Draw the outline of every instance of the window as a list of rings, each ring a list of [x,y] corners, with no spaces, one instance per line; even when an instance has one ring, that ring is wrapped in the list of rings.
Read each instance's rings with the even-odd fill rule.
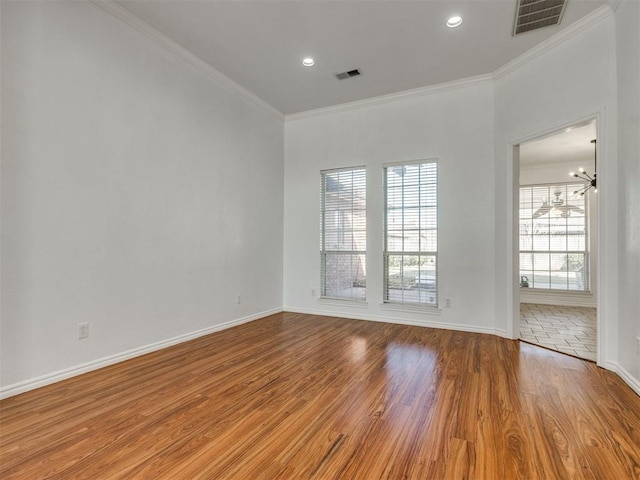
[[[562,290],[589,291],[589,261],[587,227],[587,207],[584,196],[573,194],[584,185],[578,184],[524,186],[520,188],[520,287]]]
[[[321,172],[321,297],[364,301],[366,297],[366,171],[364,167],[351,168]]]
[[[385,195],[384,226],[384,301],[392,303],[437,305],[437,166],[436,161],[423,161],[384,167],[384,191]]]

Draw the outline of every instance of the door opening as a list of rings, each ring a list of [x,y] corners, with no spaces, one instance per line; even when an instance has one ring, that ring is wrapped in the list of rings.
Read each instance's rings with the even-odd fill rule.
[[[519,338],[523,341],[592,361],[597,361],[598,333],[597,329],[598,249],[598,217],[596,185],[596,119],[518,144],[515,157],[519,163],[519,177],[516,210],[517,253],[520,327]]]

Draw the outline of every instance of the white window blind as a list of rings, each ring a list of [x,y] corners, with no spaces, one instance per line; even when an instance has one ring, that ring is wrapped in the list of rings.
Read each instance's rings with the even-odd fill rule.
[[[578,184],[560,184],[558,185],[540,185],[524,186],[520,188],[519,222],[520,252],[520,287],[563,290],[589,291],[588,215],[585,197],[573,193],[584,185]]]
[[[321,172],[321,297],[364,301],[366,297],[366,171],[364,167],[355,167]]]
[[[391,303],[437,305],[437,239],[438,217],[437,176],[437,164],[434,160],[390,166],[384,167],[384,191],[385,195],[384,226],[384,301]]]

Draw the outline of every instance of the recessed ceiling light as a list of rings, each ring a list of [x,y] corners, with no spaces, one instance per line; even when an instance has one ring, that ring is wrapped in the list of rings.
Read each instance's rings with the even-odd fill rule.
[[[315,63],[314,59],[310,57],[309,57],[302,59],[302,64],[305,66],[310,67],[314,65]]]
[[[454,28],[459,26],[462,22],[462,17],[458,15],[453,15],[455,16],[452,16],[447,20],[446,25],[451,28]]]

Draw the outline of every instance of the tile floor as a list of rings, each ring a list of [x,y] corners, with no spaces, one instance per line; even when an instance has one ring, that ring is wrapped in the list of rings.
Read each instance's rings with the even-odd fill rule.
[[[596,361],[596,308],[572,307],[521,303],[520,308],[520,331],[522,340],[592,361]]]

